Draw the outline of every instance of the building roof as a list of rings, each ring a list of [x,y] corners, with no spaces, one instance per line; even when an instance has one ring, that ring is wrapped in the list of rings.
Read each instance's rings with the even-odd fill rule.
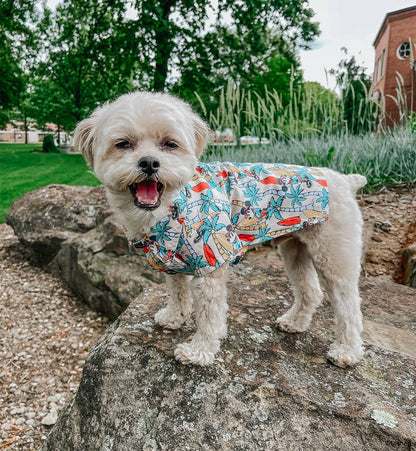
[[[401,14],[412,11],[416,11],[416,6],[411,6],[413,7],[409,7],[391,12],[387,13],[381,26],[373,43],[373,46],[376,46],[376,44],[379,39],[384,31],[386,27],[388,22],[389,22],[391,17],[396,15]]]
[[[6,130],[4,130],[10,132],[17,131],[21,131],[21,127],[22,129],[24,125],[24,122],[20,121],[14,121],[11,123],[7,123],[6,126]],[[58,127],[56,124],[52,123],[46,123],[45,122],[44,127],[40,128],[44,131],[51,131],[55,132],[58,131]],[[30,122],[29,124],[28,122],[28,128],[33,129],[37,129],[38,125],[34,122]]]

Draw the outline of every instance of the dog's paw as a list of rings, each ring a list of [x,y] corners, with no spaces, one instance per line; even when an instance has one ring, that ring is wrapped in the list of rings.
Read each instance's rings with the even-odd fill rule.
[[[328,359],[334,364],[342,368],[348,367],[358,363],[362,360],[364,353],[362,346],[354,347],[349,346],[344,344],[333,343],[330,347],[329,351],[327,355]]]
[[[155,314],[154,318],[156,323],[163,327],[174,330],[180,328],[182,324],[186,322],[187,318],[182,314],[178,311],[173,311],[167,307],[160,310]]]
[[[290,318],[288,315],[285,314],[275,320],[280,330],[290,333],[302,332],[306,331],[310,323],[309,319],[302,318],[298,317],[295,319]]]
[[[189,343],[184,343],[177,346],[174,352],[175,358],[184,364],[193,364],[203,366],[213,363],[216,354],[205,350],[195,344],[191,342]]]

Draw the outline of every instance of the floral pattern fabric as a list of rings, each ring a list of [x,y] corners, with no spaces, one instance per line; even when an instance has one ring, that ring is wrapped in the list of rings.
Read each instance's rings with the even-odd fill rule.
[[[196,276],[203,276],[226,263],[237,264],[249,245],[261,243],[296,231],[305,227],[328,220],[329,202],[327,183],[319,169],[279,164],[244,164],[215,162],[208,164],[199,163],[192,179],[178,194],[177,198],[169,208],[169,214],[156,223],[147,236],[140,240],[130,239],[129,242],[132,247],[144,249],[149,262],[154,269],[173,274],[178,273]]]

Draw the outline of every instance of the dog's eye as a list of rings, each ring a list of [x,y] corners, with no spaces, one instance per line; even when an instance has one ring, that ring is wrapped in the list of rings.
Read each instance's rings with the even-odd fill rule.
[[[167,149],[172,150],[178,148],[179,146],[175,141],[169,140],[167,140],[163,142],[162,147]]]
[[[126,150],[131,149],[133,148],[132,144],[128,141],[127,140],[123,140],[115,143],[115,147]]]

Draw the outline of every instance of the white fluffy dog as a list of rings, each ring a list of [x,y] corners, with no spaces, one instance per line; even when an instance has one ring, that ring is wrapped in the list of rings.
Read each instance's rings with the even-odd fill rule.
[[[122,97],[95,110],[91,116],[77,125],[74,142],[105,187],[109,203],[137,247],[144,247],[154,267],[162,269],[153,252],[160,249],[152,240],[148,241],[149,234],[162,234],[167,241],[175,235],[158,229],[164,217],[173,217],[183,226],[184,221],[174,204],[180,195],[186,204],[189,193],[188,185],[191,180],[198,181],[198,187],[191,190],[208,198],[207,184],[199,180],[208,174],[201,170],[197,173],[198,160],[206,144],[208,129],[203,120],[193,112],[188,104],[168,94],[137,92]],[[294,287],[295,301],[291,309],[276,320],[280,328],[288,332],[301,332],[308,328],[313,314],[323,298],[322,286],[334,309],[336,338],[329,348],[328,358],[340,367],[357,363],[364,355],[361,337],[362,319],[358,286],[362,240],[362,218],[354,196],[357,189],[365,185],[365,178],[358,175],[345,176],[329,169],[322,168],[314,172],[326,180],[331,207],[330,219],[324,217],[326,213],[312,215],[307,206],[304,214],[309,216],[311,227],[305,221],[299,227],[290,220],[281,220],[289,227],[279,238],[280,250],[290,282]],[[166,307],[160,310],[155,317],[156,323],[171,329],[177,329],[188,320],[194,307],[197,329],[191,341],[180,345],[175,350],[175,357],[182,362],[203,365],[212,363],[226,333],[227,304],[226,281],[226,265],[218,265],[215,259],[224,257],[224,261],[229,261],[228,254],[239,254],[238,239],[232,225],[219,224],[215,216],[216,205],[210,204],[209,225],[187,225],[189,230],[198,231],[188,250],[192,253],[199,240],[208,260],[199,272],[190,273],[168,270],[166,276],[171,295]],[[267,186],[276,197],[258,214],[262,221],[271,216],[280,217],[281,204],[270,211],[270,206],[287,197],[291,178],[278,164],[261,183],[270,184],[279,176],[280,186]],[[222,256],[213,256],[206,230],[217,230],[223,226],[226,232],[214,239]],[[242,204],[236,201],[248,226],[253,220],[255,201]],[[229,177],[228,187],[241,179],[233,171],[238,169],[229,163],[223,177]],[[163,257],[182,265],[186,258],[162,248],[165,253]],[[183,248],[191,242],[185,238],[178,238]],[[301,180],[297,174],[297,180],[310,185],[306,176]],[[292,201],[292,213],[297,208],[292,194]],[[261,232],[268,230],[262,222]],[[251,188],[250,181],[245,182],[245,187]]]

